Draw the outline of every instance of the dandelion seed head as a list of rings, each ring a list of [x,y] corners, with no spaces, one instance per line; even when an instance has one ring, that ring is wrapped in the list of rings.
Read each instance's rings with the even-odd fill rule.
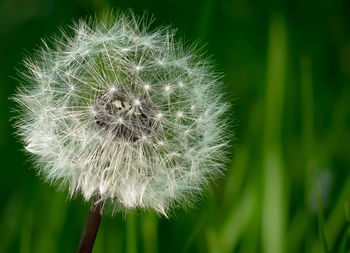
[[[87,201],[94,197],[101,201],[110,201],[117,210],[125,210],[137,208],[150,208],[166,215],[175,205],[188,206],[198,197],[209,181],[222,173],[225,154],[224,150],[227,145],[227,122],[222,118],[229,105],[222,101],[220,76],[215,73],[207,60],[200,58],[194,50],[188,50],[175,39],[175,31],[167,27],[149,31],[144,27],[146,20],[136,17],[131,13],[126,14],[120,13],[115,16],[109,16],[101,21],[80,21],[73,26],[72,32],[62,34],[51,49],[44,43],[40,54],[24,61],[28,72],[23,72],[23,85],[14,97],[20,108],[20,114],[17,118],[16,125],[18,133],[25,145],[25,149],[32,154],[40,173],[50,182],[57,182],[68,187],[71,195],[82,194]]]

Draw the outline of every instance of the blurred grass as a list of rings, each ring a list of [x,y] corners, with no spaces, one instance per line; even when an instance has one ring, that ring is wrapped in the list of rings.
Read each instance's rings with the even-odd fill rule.
[[[285,228],[285,214],[288,201],[285,194],[284,173],[285,169],[282,159],[282,140],[281,140],[284,106],[284,92],[286,67],[287,45],[286,31],[284,19],[280,15],[275,13],[271,15],[269,31],[267,59],[267,84],[265,94],[265,107],[264,138],[262,148],[263,162],[262,166],[263,172],[263,193],[262,216],[262,240],[265,253],[280,253],[284,252]]]
[[[321,195],[320,187],[319,185],[318,203],[318,218],[319,236],[321,239],[323,247],[323,251],[324,253],[328,253],[329,252],[328,247],[326,236],[325,228],[325,224],[323,210],[322,198]]]
[[[185,211],[177,209],[169,220],[147,211],[119,214],[114,217],[103,217],[93,252],[263,252],[267,253],[294,252],[326,252],[325,241],[329,252],[350,252],[349,234],[350,158],[350,23],[348,16],[350,5],[348,1],[323,1],[263,2],[238,0],[172,1],[94,1],[2,0],[0,4],[0,136],[1,159],[0,194],[2,201],[0,207],[0,252],[72,252],[76,250],[89,206],[78,197],[67,201],[67,194],[46,184],[38,177],[16,141],[9,121],[12,102],[7,99],[13,92],[17,84],[14,68],[27,50],[31,53],[42,37],[52,35],[59,25],[69,24],[70,20],[109,7],[124,9],[131,7],[139,14],[146,10],[157,18],[155,25],[172,23],[188,41],[199,40],[200,45],[208,43],[206,48],[224,74],[224,80],[229,97],[234,98],[234,110],[238,120],[233,158],[225,177],[217,181],[193,209]]]

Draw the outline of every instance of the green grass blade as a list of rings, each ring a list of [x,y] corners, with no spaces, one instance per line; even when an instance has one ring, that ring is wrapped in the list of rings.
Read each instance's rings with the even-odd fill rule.
[[[324,253],[328,253],[328,246],[326,238],[325,229],[325,221],[323,211],[322,201],[320,185],[318,185],[319,190],[318,195],[318,216],[319,232],[319,236],[322,241],[324,252]]]

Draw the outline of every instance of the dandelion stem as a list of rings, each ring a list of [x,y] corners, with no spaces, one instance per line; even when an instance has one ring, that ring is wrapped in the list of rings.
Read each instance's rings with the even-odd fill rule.
[[[95,198],[91,206],[85,225],[81,238],[78,250],[78,253],[91,253],[93,248],[96,237],[100,223],[104,202],[102,202],[96,203],[96,198]]]

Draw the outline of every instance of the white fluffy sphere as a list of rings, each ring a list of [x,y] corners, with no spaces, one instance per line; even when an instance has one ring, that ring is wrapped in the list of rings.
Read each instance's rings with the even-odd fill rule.
[[[188,205],[200,192],[209,179],[221,173],[225,147],[227,143],[227,125],[222,116],[227,109],[227,103],[221,102],[221,82],[206,60],[200,59],[193,50],[187,50],[174,39],[174,31],[169,28],[162,28],[148,32],[149,22],[130,14],[119,14],[114,17],[110,15],[101,21],[77,22],[68,33],[62,32],[60,36],[53,40],[54,44],[51,48],[45,43],[35,56],[25,60],[25,65],[28,71],[23,74],[23,84],[18,90],[15,99],[20,106],[21,113],[18,117],[16,126],[26,148],[33,156],[40,173],[50,182],[58,182],[64,186],[68,186],[71,194],[81,193],[87,201],[93,197],[99,201],[111,200],[118,209],[151,208],[165,215],[174,204]]]

